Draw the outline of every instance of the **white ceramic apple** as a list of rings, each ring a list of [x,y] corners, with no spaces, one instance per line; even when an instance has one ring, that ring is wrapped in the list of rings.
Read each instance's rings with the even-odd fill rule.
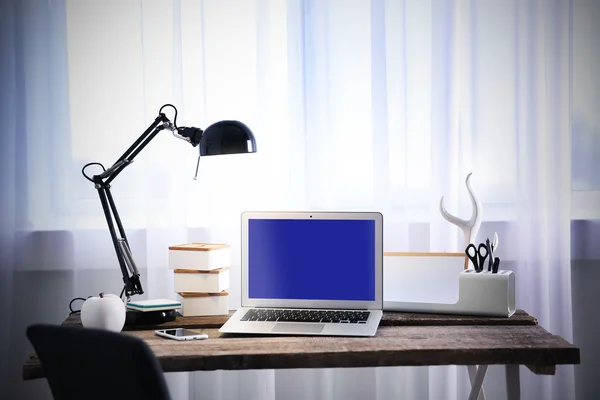
[[[124,325],[126,316],[126,308],[124,302],[117,296],[113,294],[108,294],[100,293],[98,297],[89,297],[83,304],[81,310],[81,319],[82,325],[86,328],[96,328],[105,329],[117,332],[121,331]]]

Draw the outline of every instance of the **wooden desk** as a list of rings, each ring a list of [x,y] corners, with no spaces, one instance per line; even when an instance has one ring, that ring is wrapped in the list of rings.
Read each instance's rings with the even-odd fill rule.
[[[507,365],[507,386],[513,398],[519,398],[518,365],[525,365],[536,374],[554,375],[557,364],[578,364],[580,360],[579,349],[559,336],[553,335],[537,324],[537,320],[522,310],[518,310],[511,318],[495,318],[385,312],[376,336],[365,338],[344,337],[244,336],[218,333],[218,329],[229,316],[211,317],[178,317],[176,321],[160,325],[160,329],[174,326],[196,328],[210,337],[206,340],[180,342],[158,337],[153,332],[159,326],[147,326],[124,332],[144,339],[156,355],[165,372],[261,369],[327,368],[443,365]],[[33,355],[23,366],[23,379],[27,380],[45,377],[38,359]],[[78,314],[65,319],[63,324],[81,326]]]

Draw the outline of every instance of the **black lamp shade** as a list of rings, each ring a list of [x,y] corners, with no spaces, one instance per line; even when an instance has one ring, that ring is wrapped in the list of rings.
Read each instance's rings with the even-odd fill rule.
[[[256,152],[256,143],[254,135],[246,125],[238,121],[221,121],[211,125],[205,129],[199,146],[200,156],[220,155],[225,154],[250,153]]]

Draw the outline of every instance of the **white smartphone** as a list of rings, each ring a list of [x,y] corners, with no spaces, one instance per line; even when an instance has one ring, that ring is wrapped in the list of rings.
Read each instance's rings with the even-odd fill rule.
[[[175,340],[196,340],[207,339],[208,335],[199,332],[191,329],[183,328],[170,328],[172,329],[155,330],[156,335]]]

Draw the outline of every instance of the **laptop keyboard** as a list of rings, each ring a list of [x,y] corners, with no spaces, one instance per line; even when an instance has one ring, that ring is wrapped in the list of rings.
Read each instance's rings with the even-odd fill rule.
[[[280,309],[262,309],[251,309],[247,311],[241,319],[241,321],[266,321],[289,322],[302,322],[325,323],[351,323],[364,324],[369,319],[370,311],[325,310]]]

